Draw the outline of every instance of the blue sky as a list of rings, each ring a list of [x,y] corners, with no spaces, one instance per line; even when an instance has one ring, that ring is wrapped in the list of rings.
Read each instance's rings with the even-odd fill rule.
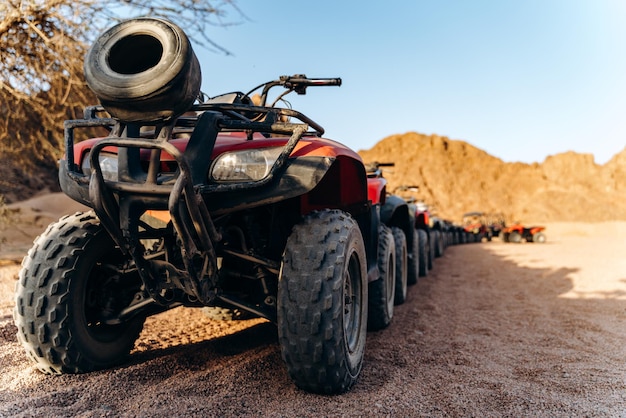
[[[626,0],[529,0],[521,1],[473,0],[428,0],[373,2],[273,0],[237,0],[237,5],[249,20],[244,20],[231,11],[225,20],[242,21],[237,26],[211,27],[210,38],[233,54],[229,56],[195,47],[203,72],[202,90],[211,96],[228,91],[244,91],[282,75],[303,73],[310,77],[342,77],[342,87],[309,88],[306,96],[288,95],[293,106],[324,126],[327,136],[358,150],[368,149],[387,136],[407,132],[432,133],[467,142],[505,161],[542,162],[546,156],[568,151],[594,154],[596,163],[603,164],[626,147]]]

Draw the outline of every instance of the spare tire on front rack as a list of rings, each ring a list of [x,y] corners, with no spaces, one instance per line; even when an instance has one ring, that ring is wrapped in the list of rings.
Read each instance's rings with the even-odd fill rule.
[[[201,72],[199,64],[187,37],[181,28],[165,20],[150,18],[139,18],[125,21],[111,28],[99,37],[88,52],[85,61],[84,68],[86,80],[106,110],[115,118],[125,122],[166,122],[179,116],[189,109],[199,95],[201,82]]]

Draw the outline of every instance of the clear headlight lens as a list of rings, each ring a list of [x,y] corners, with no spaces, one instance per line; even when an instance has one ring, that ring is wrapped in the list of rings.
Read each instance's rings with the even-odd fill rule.
[[[99,156],[99,162],[103,175],[104,179],[112,181],[118,181],[118,158],[117,154],[101,152]],[[87,155],[83,160],[81,168],[83,173],[87,175],[91,175],[90,157]]]
[[[213,163],[210,174],[213,180],[226,182],[229,181],[257,181],[266,177],[269,173],[273,165],[283,150],[283,147],[276,147],[272,148],[255,149],[223,153]]]

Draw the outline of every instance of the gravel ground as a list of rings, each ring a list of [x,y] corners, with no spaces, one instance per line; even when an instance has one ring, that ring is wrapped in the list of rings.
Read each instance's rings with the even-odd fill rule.
[[[19,266],[11,261],[0,262],[0,417],[60,416],[101,417],[241,416],[288,417],[362,416],[473,416],[477,417],[530,416],[568,417],[579,416],[626,416],[626,321],[626,222],[595,224],[549,224],[547,244],[506,244],[498,241],[449,247],[428,275],[410,288],[407,303],[397,306],[391,327],[368,335],[364,367],[359,381],[349,393],[336,396],[318,396],[301,391],[291,383],[281,359],[275,326],[261,320],[222,322],[210,320],[199,310],[180,308],[149,318],[128,363],[116,369],[81,375],[46,376],[36,371],[17,343],[12,319],[13,291]]]

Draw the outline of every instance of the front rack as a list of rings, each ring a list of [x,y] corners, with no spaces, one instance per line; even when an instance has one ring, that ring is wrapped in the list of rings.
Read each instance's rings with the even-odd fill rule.
[[[211,291],[217,279],[215,243],[221,241],[203,197],[206,193],[238,191],[262,187],[272,182],[283,169],[290,155],[304,135],[322,136],[323,128],[299,112],[293,110],[230,104],[199,104],[188,110],[192,116],[183,116],[168,124],[140,123],[127,123],[115,119],[97,116],[105,110],[100,106],[86,107],[83,119],[65,121],[66,174],[82,188],[88,188],[89,202],[104,227],[121,250],[132,257],[151,297],[156,301],[165,304],[158,293],[158,265],[144,257],[145,250],[140,241],[140,217],[147,209],[169,210],[175,232],[181,243],[183,259],[186,270],[182,279],[189,284],[191,294],[204,304],[209,304],[215,296]],[[244,131],[249,141],[253,139],[253,133],[290,135],[282,151],[265,178],[257,181],[207,184],[205,175],[211,159],[218,133],[226,131]],[[74,148],[76,128],[106,127],[110,135],[96,142],[90,152],[91,175],[84,174],[75,162]],[[118,153],[119,177],[117,181],[105,179],[99,159],[101,152],[114,146]],[[167,153],[175,159],[178,168],[172,175],[158,177],[161,152]],[[180,150],[169,141],[175,133],[191,132],[185,151]],[[140,157],[140,150],[150,150],[150,158],[147,170],[136,170]],[[278,122],[282,116],[293,117],[305,123]],[[154,126],[153,133],[141,133],[141,126]],[[243,115],[256,115],[255,121]]]

